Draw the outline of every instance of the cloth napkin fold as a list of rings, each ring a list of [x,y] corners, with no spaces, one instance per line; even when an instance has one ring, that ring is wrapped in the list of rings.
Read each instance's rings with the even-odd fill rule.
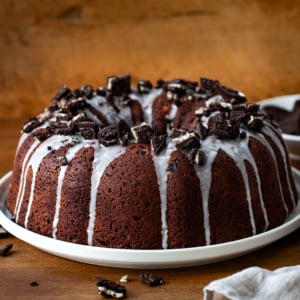
[[[269,300],[267,299],[277,300],[281,299],[288,300],[300,300],[300,265],[297,266],[285,267],[271,271],[257,267],[250,267],[228,277],[213,281],[204,288],[204,300],[226,299],[235,300]]]

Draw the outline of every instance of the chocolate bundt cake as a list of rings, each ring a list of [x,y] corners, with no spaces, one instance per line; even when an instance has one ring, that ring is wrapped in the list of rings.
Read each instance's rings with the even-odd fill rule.
[[[158,80],[156,88],[148,81],[139,81],[136,88],[132,88],[130,75],[108,77],[107,87],[95,89],[89,85],[73,90],[64,85],[54,97],[51,104],[43,113],[25,122],[16,154],[9,190],[7,205],[17,223],[37,233],[65,241],[103,247],[138,249],[164,249],[190,247],[226,242],[251,236],[281,225],[297,204],[298,199],[286,149],[278,131],[260,110],[259,105],[247,103],[244,93],[224,87],[219,81],[202,78],[199,83],[179,79],[170,81]]]

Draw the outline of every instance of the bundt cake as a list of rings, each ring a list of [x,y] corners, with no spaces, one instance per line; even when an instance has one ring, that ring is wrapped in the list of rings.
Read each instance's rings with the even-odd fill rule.
[[[17,150],[7,198],[7,207],[12,213],[17,223],[34,232],[65,241],[103,247],[137,249],[167,249],[216,244],[252,236],[282,224],[296,205],[298,200],[286,149],[278,131],[260,110],[259,105],[248,103],[244,94],[221,85],[219,81],[201,78],[199,83],[180,79],[170,81],[158,80],[155,88],[150,81],[140,80],[135,88],[131,88],[131,75],[109,76],[106,89],[102,87],[95,89],[90,85],[72,90],[65,86],[61,87],[48,108],[39,115],[25,122]]]

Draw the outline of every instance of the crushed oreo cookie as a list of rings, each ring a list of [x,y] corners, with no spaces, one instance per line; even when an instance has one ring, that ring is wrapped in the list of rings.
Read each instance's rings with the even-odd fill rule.
[[[236,90],[225,87],[219,81],[201,77],[200,82],[177,79],[169,81],[158,80],[156,87],[161,89],[168,108],[172,108],[172,114],[162,115],[162,120],[170,130],[166,135],[162,135],[150,126],[143,122],[144,118],[132,119],[133,128],[129,126],[131,120],[122,121],[122,109],[133,111],[135,102],[142,107],[148,107],[143,103],[137,103],[148,98],[137,94],[149,94],[153,88],[152,83],[147,80],[139,80],[133,94],[131,87],[131,76],[128,74],[119,76],[108,77],[106,88],[100,87],[95,89],[90,84],[71,90],[66,84],[60,88],[52,100],[52,104],[41,114],[26,121],[22,132],[29,133],[33,131],[33,135],[42,142],[52,135],[71,135],[88,140],[97,139],[102,145],[107,146],[118,144],[124,147],[133,142],[150,144],[153,154],[159,154],[165,149],[169,136],[177,148],[184,153],[193,164],[200,165],[206,161],[200,148],[202,141],[213,135],[220,139],[229,139],[244,138],[246,130],[260,131],[264,123],[265,118],[259,110],[259,105],[246,103],[245,95]],[[188,130],[174,129],[173,118],[180,118],[180,114],[187,115],[189,107],[195,107],[194,115],[189,117],[190,125],[195,127]],[[96,105],[103,106],[103,110],[97,109]],[[114,114],[113,109],[118,114]]]
[[[204,126],[200,120],[198,120],[195,124],[194,132],[197,137],[201,140],[203,140],[208,136],[209,132],[208,128]]]
[[[263,115],[257,115],[255,116],[251,115],[247,124],[248,128],[252,129],[257,131],[262,128],[264,124],[263,123],[263,122],[265,118],[265,116]]]
[[[68,86],[64,85],[63,85],[56,94],[52,100],[53,105],[54,104],[57,104],[60,100],[65,98],[68,99],[71,97],[72,97],[72,92],[69,88]]]
[[[149,144],[151,143],[151,139],[153,136],[153,130],[149,125],[144,122],[136,126],[131,127],[131,130],[134,138],[137,143],[142,143]]]
[[[106,146],[112,145],[117,143],[119,138],[119,134],[118,127],[115,125],[111,125],[106,127],[105,127],[99,131],[98,136],[99,143],[100,143]]]
[[[226,117],[223,113],[219,112],[216,112],[216,113],[210,116],[207,123],[210,133],[215,135],[220,139],[234,139],[238,137],[239,135],[240,129],[240,125],[241,121],[238,119],[231,120],[231,119]]]
[[[22,131],[24,133],[28,133],[32,131],[41,125],[41,123],[36,117],[32,117],[34,118],[31,118],[26,121],[25,121]]]
[[[108,78],[107,85],[107,89],[111,92],[113,96],[121,96],[125,93],[130,93],[131,89],[131,76],[128,74],[124,75],[118,76],[112,76]]]
[[[172,161],[168,164],[168,166],[166,170],[167,172],[171,172],[174,173],[176,171],[179,161],[180,160],[176,159]]]
[[[151,274],[143,273],[144,274],[140,274],[139,279],[141,282],[151,287],[155,287],[163,284],[164,282],[163,278],[162,277]]]
[[[195,148],[199,147],[200,144],[199,139],[194,132],[189,132],[185,130],[172,128],[172,132],[171,137],[173,142],[174,142],[177,149],[183,150],[187,150],[195,147]]]
[[[206,78],[200,78],[201,89],[202,91],[210,96],[221,95],[225,101],[227,101],[233,104],[245,103],[247,100],[246,96],[242,93],[240,91],[229,88],[222,85],[220,83],[218,80],[213,80]]]
[[[165,147],[167,139],[167,135],[161,135],[159,136],[155,136],[152,138],[151,139],[151,148],[152,150],[156,155],[160,153]]]
[[[129,281],[128,275],[125,275],[121,277],[120,280],[121,283],[128,283]]]
[[[2,247],[0,250],[0,256],[1,256],[5,257],[9,255],[13,247],[13,245],[11,244],[6,245],[3,249]]]
[[[139,82],[138,80],[137,88],[138,92],[142,94],[148,94],[151,90],[153,87],[151,82],[147,80],[140,80]]]
[[[101,87],[98,87],[95,91],[96,95],[103,97],[105,97],[107,93],[105,88]]]
[[[171,101],[177,106],[181,106],[182,101],[183,101],[187,98],[185,97],[196,90],[198,84],[195,82],[193,82],[181,79],[177,79],[167,82],[163,82],[162,85],[163,89],[165,90],[167,94],[167,98]]]
[[[189,160],[193,163],[199,166],[200,166],[204,165],[205,161],[205,156],[204,152],[197,148],[193,148],[189,151],[188,156]]]
[[[96,286],[97,284],[99,294],[103,295],[103,296],[111,298],[111,297],[116,298],[125,298],[127,293],[127,291],[125,287],[114,282],[113,281],[101,278],[98,278],[97,281]]]
[[[94,93],[94,90],[92,85],[88,84],[89,85],[86,85],[80,88],[80,95],[87,98],[88,99],[92,98]]]
[[[35,138],[36,137],[39,141],[43,141],[45,140],[51,136],[50,132],[46,129],[42,129],[40,130],[37,132],[36,132],[33,134]]]

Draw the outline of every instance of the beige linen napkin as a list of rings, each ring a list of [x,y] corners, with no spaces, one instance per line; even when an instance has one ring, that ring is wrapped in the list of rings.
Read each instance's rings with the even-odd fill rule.
[[[225,278],[213,281],[204,288],[204,299],[207,300],[228,299],[233,300],[266,300],[270,299],[275,300],[300,300],[300,265],[297,266],[285,267],[272,271],[257,267],[251,267]]]

